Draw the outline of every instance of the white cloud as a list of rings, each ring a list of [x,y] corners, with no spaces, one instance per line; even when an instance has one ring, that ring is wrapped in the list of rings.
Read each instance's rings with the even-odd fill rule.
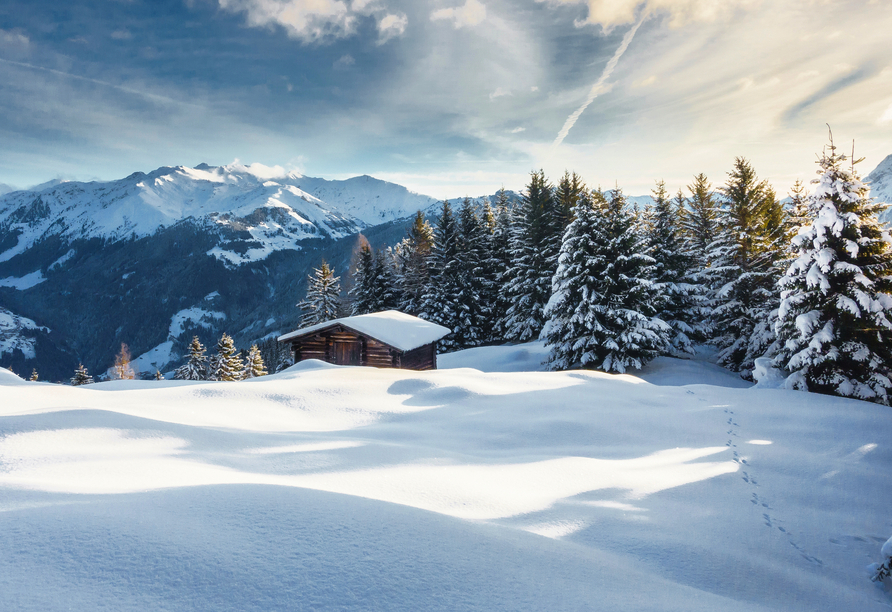
[[[318,40],[330,36],[338,37],[352,34],[356,18],[344,2],[337,0],[218,0],[220,7],[229,12],[244,12],[249,25],[256,27],[282,26],[290,36],[308,41]]]
[[[110,35],[110,37],[115,40],[129,40],[133,38],[132,34],[128,30],[124,29],[119,29],[114,31]]]
[[[489,100],[493,100],[500,97],[509,96],[513,95],[511,91],[500,87],[494,91],[489,94]]]
[[[588,8],[587,23],[600,25],[606,29],[616,26],[634,23],[639,12],[646,14],[670,14],[670,25],[679,26],[691,22],[709,22],[728,17],[741,8],[750,8],[761,4],[761,0],[538,0],[559,4],[585,4]]]
[[[7,46],[26,47],[31,43],[28,37],[18,32],[9,31],[0,29],[0,45]]]
[[[248,26],[257,27],[279,26],[285,29],[289,36],[308,42],[315,42],[326,39],[348,37],[356,32],[359,18],[373,16],[376,20],[380,44],[403,34],[408,22],[406,15],[388,13],[386,7],[373,0],[355,0],[349,4],[343,0],[217,0],[221,9],[235,13],[245,13]]]
[[[880,118],[879,121],[880,124],[884,124],[892,122],[892,105],[892,104],[888,107]]]
[[[337,70],[343,70],[355,64],[355,60],[350,54],[345,54],[333,63],[333,68]]]
[[[510,133],[515,134],[523,132],[527,129],[523,127],[516,127],[510,131]]]
[[[458,7],[446,8],[435,11],[431,14],[431,21],[442,20],[452,20],[455,28],[457,29],[468,26],[475,26],[483,22],[486,17],[486,6],[477,0],[466,0],[465,5]]]
[[[389,40],[403,35],[406,29],[408,22],[407,16],[403,14],[387,14],[378,20],[377,27],[379,35],[378,44],[384,44]]]

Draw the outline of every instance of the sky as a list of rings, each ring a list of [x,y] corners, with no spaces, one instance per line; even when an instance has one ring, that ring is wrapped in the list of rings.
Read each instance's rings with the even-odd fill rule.
[[[724,183],[736,157],[743,156],[784,195],[795,179],[810,180],[831,126],[837,146],[866,159],[859,168],[864,175],[892,151],[892,1],[883,0],[92,0],[5,0],[0,6],[0,181],[20,188],[52,179],[109,180],[163,166],[257,162],[330,179],[368,174],[434,197],[477,196],[505,188],[522,190],[532,170],[542,168],[553,182],[566,170],[578,172],[591,187],[622,187],[627,194],[647,194],[661,178],[672,192],[692,182],[692,176],[703,171],[715,185]]]

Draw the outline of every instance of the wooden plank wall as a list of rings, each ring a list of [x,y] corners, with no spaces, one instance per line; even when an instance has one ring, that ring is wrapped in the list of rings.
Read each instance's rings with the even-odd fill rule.
[[[364,337],[345,329],[325,330],[319,334],[292,343],[292,351],[296,362],[308,359],[317,359],[334,364],[333,342],[362,342],[361,361],[355,365],[390,368],[399,368],[419,370],[436,369],[436,353],[434,344],[426,345],[402,354],[388,346],[373,339]]]

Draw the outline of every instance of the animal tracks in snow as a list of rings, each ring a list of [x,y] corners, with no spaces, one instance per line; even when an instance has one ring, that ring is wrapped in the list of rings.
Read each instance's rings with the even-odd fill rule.
[[[823,566],[822,560],[809,554],[795,539],[782,516],[778,516],[769,500],[755,492],[751,492],[750,503],[761,510],[761,518],[764,525],[770,529],[774,529],[785,535],[791,547],[799,553],[801,557],[810,563]],[[725,446],[732,449],[733,461],[741,466],[740,478],[749,486],[759,489],[759,483],[755,475],[756,471],[750,461],[737,450],[735,439],[740,439],[739,426],[734,410],[725,407],[724,412],[727,416],[726,424],[730,428],[725,432],[729,437]],[[761,446],[771,445],[771,441],[755,439],[746,443]]]

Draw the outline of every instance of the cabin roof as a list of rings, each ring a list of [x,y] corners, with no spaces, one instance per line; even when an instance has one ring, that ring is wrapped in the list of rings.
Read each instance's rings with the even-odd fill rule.
[[[379,312],[335,319],[293,331],[278,337],[278,341],[282,342],[295,339],[333,326],[340,325],[384,343],[402,351],[409,351],[437,341],[451,332],[449,328],[394,310]]]

